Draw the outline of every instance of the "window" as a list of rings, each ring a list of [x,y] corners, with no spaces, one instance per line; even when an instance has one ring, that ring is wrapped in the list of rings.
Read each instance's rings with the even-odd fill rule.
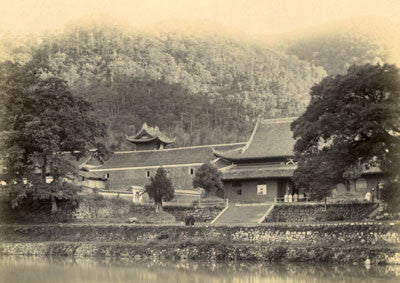
[[[237,195],[242,195],[242,189],[237,189]]]
[[[189,173],[190,175],[194,175],[194,168],[190,168]]]
[[[146,171],[146,177],[149,178],[150,176],[150,171]]]
[[[258,184],[257,187],[257,195],[266,195],[267,193],[267,185],[265,184]]]

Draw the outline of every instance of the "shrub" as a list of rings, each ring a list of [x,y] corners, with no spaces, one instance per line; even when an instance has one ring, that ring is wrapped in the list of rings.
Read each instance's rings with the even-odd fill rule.
[[[324,214],[324,220],[329,221],[340,221],[345,219],[344,213],[342,211],[333,209],[328,209]]]

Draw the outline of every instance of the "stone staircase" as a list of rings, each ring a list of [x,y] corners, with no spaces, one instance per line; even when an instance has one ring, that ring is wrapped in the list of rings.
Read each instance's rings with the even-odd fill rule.
[[[225,208],[211,223],[216,225],[225,224],[254,224],[261,223],[272,209],[274,204],[270,204],[256,204],[242,205],[244,204],[238,205],[231,205]]]

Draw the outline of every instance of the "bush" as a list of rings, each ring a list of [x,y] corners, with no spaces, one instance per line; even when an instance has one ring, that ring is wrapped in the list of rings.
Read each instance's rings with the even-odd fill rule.
[[[327,209],[327,210],[324,214],[324,220],[329,221],[341,221],[345,219],[345,216],[342,211],[333,209]]]
[[[49,184],[45,183],[25,184],[19,184],[9,185],[2,189],[0,200],[1,204],[0,221],[4,223],[43,223],[66,222],[72,220],[74,211],[78,206],[77,192],[78,188],[70,183],[56,183]]]
[[[398,182],[392,182],[387,185],[382,191],[382,198],[387,204],[386,212],[393,213],[399,213],[400,211],[400,183]]]

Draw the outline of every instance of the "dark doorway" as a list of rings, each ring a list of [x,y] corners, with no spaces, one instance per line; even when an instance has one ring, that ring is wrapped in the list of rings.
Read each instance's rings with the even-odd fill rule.
[[[292,180],[293,179],[290,179],[288,180],[290,191],[292,194],[296,194],[299,195],[299,189],[297,188]]]
[[[224,199],[224,193],[223,189],[218,189],[216,192],[216,196],[220,198]]]
[[[285,179],[279,179],[278,182],[278,189],[277,196],[280,201],[283,201],[283,199],[286,193],[287,185],[287,180]]]

